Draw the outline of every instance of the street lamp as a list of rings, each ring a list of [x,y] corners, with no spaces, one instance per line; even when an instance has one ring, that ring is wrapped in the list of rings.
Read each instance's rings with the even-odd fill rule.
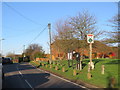
[[[0,41],[0,52],[2,56],[2,40],[6,40],[3,38],[1,38]]]

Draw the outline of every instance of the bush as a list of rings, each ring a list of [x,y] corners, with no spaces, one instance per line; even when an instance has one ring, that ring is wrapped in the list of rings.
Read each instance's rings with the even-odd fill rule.
[[[29,62],[30,60],[29,56],[25,56],[27,57],[23,57],[23,62]]]
[[[18,60],[19,64],[21,62],[23,62],[23,57],[20,57],[18,58],[19,62]]]
[[[30,60],[29,56],[25,56],[27,57],[19,57],[19,63],[22,62],[29,62]]]

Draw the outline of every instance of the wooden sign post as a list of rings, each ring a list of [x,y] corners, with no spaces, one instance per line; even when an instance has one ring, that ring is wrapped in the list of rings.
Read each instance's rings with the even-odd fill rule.
[[[94,35],[92,34],[87,34],[87,42],[91,44],[89,45],[90,51],[90,57],[89,55],[90,61],[90,67],[88,68],[93,69],[94,69],[94,66],[92,62],[92,43],[94,43]]]
[[[101,74],[104,74],[104,71],[105,69],[103,64],[101,67]]]

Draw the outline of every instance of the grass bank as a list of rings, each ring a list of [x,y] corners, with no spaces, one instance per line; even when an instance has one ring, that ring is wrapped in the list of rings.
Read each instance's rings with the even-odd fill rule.
[[[81,72],[80,70],[76,70],[77,74],[75,77],[73,74],[73,69],[72,67],[68,68],[68,64],[67,60],[56,61],[52,64],[52,68],[50,68],[50,64],[46,63],[48,62],[31,61],[30,63],[35,66],[40,68],[51,72],[65,78],[78,83],[80,82],[84,82],[89,84],[94,85],[98,87],[104,88],[108,88],[112,87],[110,85],[112,81],[111,80],[112,76],[114,78],[113,80],[114,84],[115,82],[114,87],[118,88],[120,86],[118,82],[118,65],[120,65],[120,60],[116,59],[94,59],[93,61],[95,65],[95,69],[90,72],[92,74],[92,78],[90,79],[87,78],[88,70],[88,65],[87,65],[89,61],[90,60],[87,59],[83,60],[82,65],[83,63],[83,66]],[[103,74],[101,74],[101,66],[104,65],[105,67],[105,73]],[[62,72],[62,68],[64,67],[65,68],[65,72]],[[76,66],[76,61],[74,61],[74,69]],[[55,70],[56,65],[58,68],[58,70]],[[42,65],[43,63],[44,65],[44,66]]]

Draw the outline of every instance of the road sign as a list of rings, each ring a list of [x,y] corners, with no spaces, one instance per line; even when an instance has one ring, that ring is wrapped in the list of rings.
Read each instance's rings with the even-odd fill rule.
[[[90,43],[94,43],[94,35],[92,34],[87,34],[87,42]]]

